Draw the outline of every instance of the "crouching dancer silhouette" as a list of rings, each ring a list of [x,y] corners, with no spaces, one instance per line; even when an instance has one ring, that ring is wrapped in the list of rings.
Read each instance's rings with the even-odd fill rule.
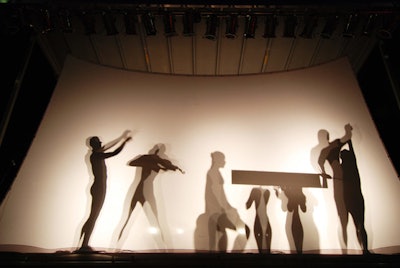
[[[210,168],[207,173],[206,182],[206,210],[205,215],[209,216],[208,224],[209,242],[209,250],[217,250],[221,252],[226,252],[228,244],[228,236],[227,229],[235,231],[236,235],[232,250],[236,252],[243,252],[244,249],[250,234],[250,229],[241,218],[236,208],[232,207],[227,198],[224,189],[224,180],[220,171],[225,165],[225,155],[221,152],[218,151],[211,153],[212,163]]]
[[[90,214],[81,230],[80,240],[83,238],[82,244],[79,250],[81,252],[91,252],[92,248],[88,245],[97,219],[99,215],[105,199],[106,193],[107,167],[106,169],[105,159],[116,155],[121,152],[126,143],[132,139],[129,135],[130,131],[125,131],[121,136],[114,140],[103,146],[99,138],[96,136],[90,138],[89,143],[92,150],[90,156],[90,161],[94,180],[90,190],[92,201]],[[113,152],[105,152],[109,149],[123,141]]]

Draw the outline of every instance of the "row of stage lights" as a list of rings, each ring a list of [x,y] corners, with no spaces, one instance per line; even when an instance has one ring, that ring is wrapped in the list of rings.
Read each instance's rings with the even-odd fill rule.
[[[191,36],[195,35],[195,29],[194,24],[200,23],[204,17],[206,21],[206,29],[203,36],[208,39],[213,40],[217,39],[218,33],[217,29],[220,25],[221,18],[225,20],[226,27],[224,37],[232,39],[238,37],[239,16],[244,17],[244,29],[243,34],[244,38],[255,38],[256,29],[258,26],[258,20],[260,16],[264,16],[264,38],[272,38],[277,37],[276,32],[278,24],[278,15],[274,14],[264,14],[214,13],[203,14],[195,9],[191,9],[184,12],[178,13],[167,11],[160,12],[156,14],[150,11],[134,12],[118,12],[124,19],[125,33],[129,35],[137,35],[137,25],[142,22],[146,36],[153,36],[158,33],[155,22],[156,18],[163,18],[164,32],[165,36],[170,37],[178,35],[175,25],[177,16],[182,18],[183,32],[183,36]],[[390,39],[400,22],[400,17],[398,13],[365,13],[361,16],[356,13],[346,14],[342,32],[342,37],[354,37],[356,33],[357,29],[361,29],[361,34],[368,36],[376,29],[378,37],[385,39]],[[85,34],[89,35],[96,34],[96,17],[97,13],[81,11],[79,13],[66,10],[58,11],[56,15],[52,14],[49,9],[40,9],[35,14],[37,19],[31,19],[30,24],[39,24],[34,26],[41,29],[42,33],[48,32],[60,27],[66,33],[72,33],[74,30],[71,19],[72,15],[78,15],[83,23]],[[323,38],[330,38],[334,33],[339,25],[340,16],[335,14],[322,16],[310,14],[301,16],[304,21],[302,30],[299,36],[305,38],[312,38],[316,35],[316,31],[318,24],[323,17],[324,24],[319,35]],[[298,16],[294,14],[285,14],[284,18],[283,37],[287,37],[292,38],[296,37],[298,22]],[[101,11],[101,15],[107,35],[115,35],[119,33],[116,24],[116,12]],[[24,16],[30,18],[33,16]]]
[[[260,15],[252,14],[241,15],[237,14],[225,14],[221,15],[213,14],[209,14],[205,16],[206,22],[206,29],[203,36],[208,39],[213,40],[217,39],[217,28],[219,27],[221,18],[226,19],[225,37],[233,39],[238,36],[239,16],[244,16],[245,21],[243,35],[246,38],[255,38],[256,29],[258,26],[258,19]],[[389,39],[394,31],[400,23],[400,15],[394,15],[386,17],[373,13],[365,15],[361,31],[361,34],[368,36],[374,31],[375,27],[379,24],[378,34],[380,38]],[[202,16],[199,12],[189,11],[182,14],[183,32],[183,36],[192,36],[195,34],[194,29],[194,24],[201,22]],[[300,34],[301,37],[310,39],[314,37],[319,21],[320,17],[316,15],[306,15],[304,18],[304,26]],[[354,37],[361,21],[357,13],[347,15],[342,33],[343,37]],[[264,38],[272,38],[277,37],[276,32],[278,24],[278,16],[273,14],[264,15]],[[327,17],[321,32],[320,36],[324,38],[330,38],[338,28],[340,15],[332,15]],[[295,38],[298,24],[298,16],[294,15],[284,15],[284,24],[283,37]],[[176,15],[170,12],[166,12],[162,15],[164,26],[164,33],[167,37],[178,35],[175,28]],[[147,36],[157,35],[157,31],[155,21],[155,16],[150,12],[146,12],[140,16]],[[109,13],[104,13],[103,18],[104,24],[108,35],[113,35],[118,33],[115,24],[115,17]],[[125,13],[124,18],[126,34],[137,34],[136,29],[137,17]],[[93,27],[86,27],[86,34],[96,33]]]

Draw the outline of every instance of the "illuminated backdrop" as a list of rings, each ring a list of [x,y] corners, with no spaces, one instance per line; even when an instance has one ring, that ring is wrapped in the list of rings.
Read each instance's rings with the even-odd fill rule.
[[[288,226],[287,200],[280,186],[268,185],[232,184],[232,171],[237,170],[297,173],[316,173],[312,151],[318,144],[318,131],[325,128],[333,139],[343,137],[345,124],[349,123],[354,127],[352,140],[361,181],[361,188],[365,201],[365,225],[368,236],[369,249],[378,252],[399,252],[400,238],[399,181],[378,134],[348,61],[344,58],[321,66],[289,72],[260,75],[209,77],[180,76],[129,72],[96,65],[68,57],[50,103],[29,151],[9,193],[1,207],[0,228],[0,244],[9,249],[28,251],[71,249],[79,248],[81,229],[89,215],[92,198],[90,191],[93,179],[89,158],[90,150],[88,139],[97,135],[104,144],[118,137],[126,130],[131,130],[132,138],[118,154],[105,160],[107,168],[107,181],[106,196],[89,243],[93,248],[106,250],[187,252],[199,250],[213,250],[205,240],[210,239],[202,229],[207,228],[200,219],[205,214],[206,203],[223,195],[243,225],[250,228],[249,240],[243,246],[245,252],[257,252],[253,226],[257,210],[245,206],[254,187],[271,192],[265,211],[271,227],[271,252],[295,252]],[[298,211],[304,234],[303,251],[340,252],[341,246],[338,236],[339,223],[334,201],[332,180],[328,180],[327,188],[305,187],[301,189],[306,199],[306,212]],[[136,156],[154,153],[155,148],[162,148],[159,154],[184,171],[161,170],[150,174],[152,180],[141,192],[146,198],[154,194],[154,199],[136,206],[125,228],[123,239],[117,241],[133,195],[143,171],[140,167],[127,165]],[[219,194],[206,193],[207,174],[211,168],[210,178],[220,171],[224,182]],[[359,250],[354,225],[350,217],[348,229],[348,249]],[[213,170],[211,153],[219,151],[225,156],[225,164]],[[226,251],[235,250],[234,242],[237,232],[227,228]],[[152,203],[157,205],[157,214],[150,213]],[[158,221],[160,230],[153,225]]]

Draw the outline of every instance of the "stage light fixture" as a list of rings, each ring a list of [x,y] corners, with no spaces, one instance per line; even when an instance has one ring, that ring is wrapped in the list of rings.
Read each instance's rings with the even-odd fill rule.
[[[362,34],[366,36],[370,36],[376,25],[377,20],[378,16],[377,14],[369,14],[367,18],[366,19],[365,23],[362,30]]]
[[[189,10],[185,12],[183,16],[183,35],[186,36],[191,36],[195,35],[195,28],[194,24],[196,23],[200,23],[201,21],[201,13],[197,10]]]
[[[194,23],[200,23],[202,18],[201,16],[201,12],[198,10],[194,10],[193,13],[194,19]]]
[[[283,37],[292,38],[296,37],[295,36],[296,29],[297,25],[297,17],[294,15],[287,15],[285,19],[284,32]]]
[[[214,14],[210,14],[212,15],[208,15],[206,23],[206,31],[204,35],[204,37],[210,40],[216,40],[217,36],[217,28],[219,25],[219,18]]]
[[[347,37],[352,38],[355,36],[355,31],[358,24],[358,15],[356,14],[349,14],[347,18],[343,33],[342,32],[343,37]]]
[[[265,16],[265,26],[263,38],[272,38],[276,37],[276,28],[278,24],[278,21],[276,16],[271,14]]]
[[[7,7],[3,8],[5,9],[0,9],[0,25],[1,23],[0,32],[2,33],[11,34],[15,34],[21,30],[27,24],[26,20],[26,16],[23,11],[24,10]]]
[[[116,28],[115,23],[116,19],[114,15],[109,12],[104,12],[102,13],[103,21],[106,31],[107,35],[114,35],[118,34],[118,30]]]
[[[304,38],[309,39],[313,38],[314,32],[318,24],[318,17],[314,15],[310,15],[305,18],[305,24],[301,34],[299,35]]]
[[[124,18],[125,32],[127,35],[135,35],[137,34],[136,25],[136,14],[134,13],[128,13],[128,12],[124,14]]]
[[[377,37],[381,39],[392,39],[393,37],[394,32],[397,30],[400,24],[400,15],[398,14],[390,14],[392,15],[387,15],[383,17],[382,27],[377,31]]]
[[[96,33],[95,24],[95,19],[93,15],[88,13],[84,11],[82,13],[82,20],[86,36],[87,35],[91,35]]]
[[[336,15],[335,15],[327,18],[326,22],[323,29],[321,33],[321,37],[327,39],[331,38],[331,37],[335,31],[338,24],[339,17]]]
[[[154,15],[150,12],[146,12],[146,13],[142,15],[142,20],[145,30],[147,36],[152,36],[156,35],[157,32],[155,24],[155,19]]]
[[[63,32],[66,33],[72,33],[73,31],[73,29],[71,21],[70,11],[68,10],[61,10],[59,14],[59,20],[60,26]]]
[[[186,11],[183,16],[182,20],[183,24],[183,36],[193,36],[194,34],[194,22],[195,18],[194,17],[194,13],[191,11]]]
[[[42,33],[46,33],[51,31],[55,29],[51,14],[49,9],[41,9],[42,19]]]
[[[253,15],[246,15],[245,22],[245,28],[244,37],[247,38],[255,38],[255,33],[257,25],[257,16],[252,14]]]
[[[225,37],[231,39],[233,39],[237,37],[236,33],[238,28],[238,15],[234,14],[230,14],[232,15],[227,16],[226,21],[226,26]]]
[[[175,28],[175,17],[172,13],[168,12],[166,12],[163,17],[164,19],[164,30],[165,36],[169,37],[174,36],[177,34]]]

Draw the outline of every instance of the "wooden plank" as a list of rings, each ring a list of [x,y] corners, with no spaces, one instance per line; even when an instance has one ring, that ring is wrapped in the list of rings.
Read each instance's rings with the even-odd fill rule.
[[[238,170],[232,170],[232,183],[235,184],[258,185],[282,186],[305,187],[326,188],[325,184],[321,185],[320,175],[311,173],[299,173],[277,172],[260,171]]]

